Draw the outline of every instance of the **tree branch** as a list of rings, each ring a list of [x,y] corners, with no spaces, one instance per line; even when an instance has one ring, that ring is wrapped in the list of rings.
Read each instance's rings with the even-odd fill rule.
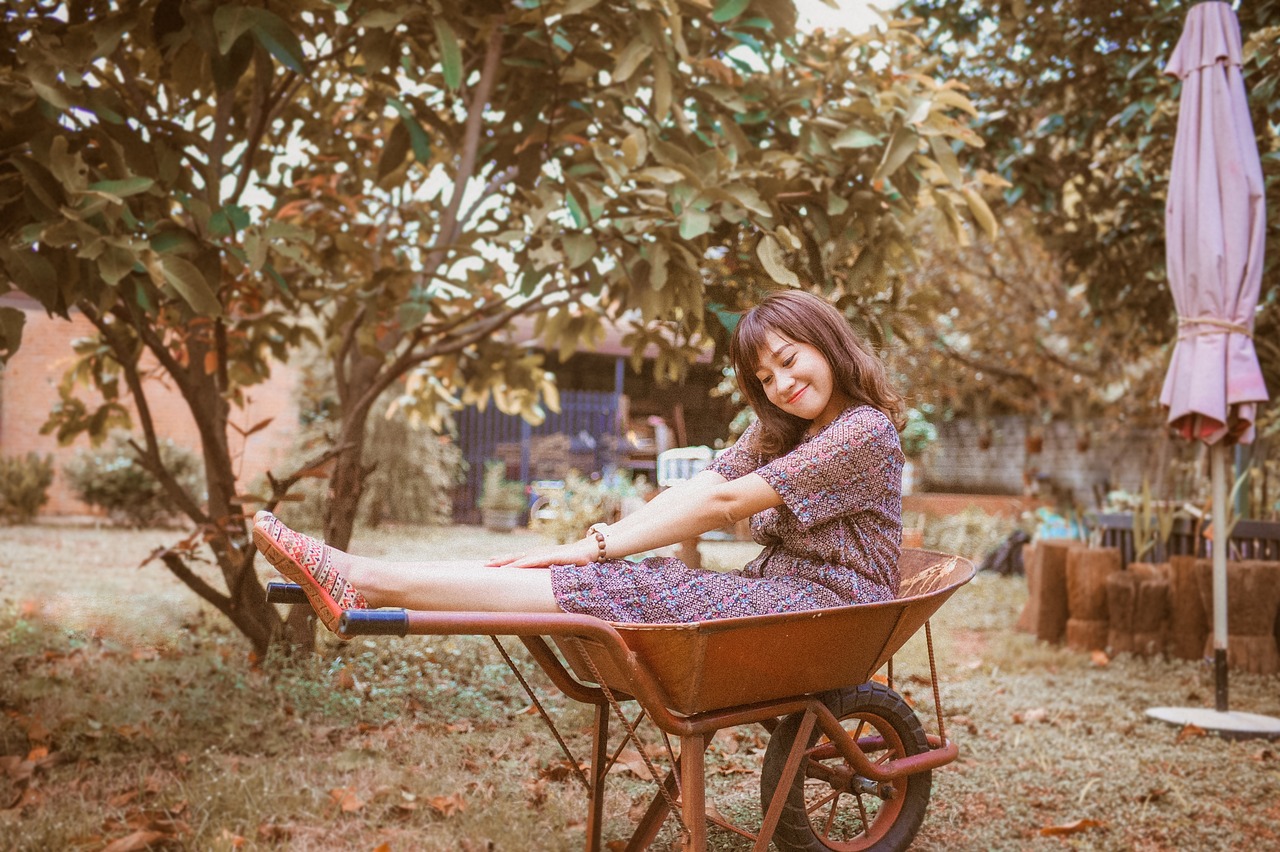
[[[159,558],[169,569],[176,576],[186,585],[211,604],[234,622],[232,601],[230,597],[219,592],[198,575],[194,573],[177,552],[167,549],[154,554],[151,558]]]
[[[434,249],[424,264],[424,269],[431,273],[443,262],[446,251],[445,246],[452,243],[458,223],[458,216],[466,186],[474,172],[485,109],[492,94],[500,66],[504,28],[505,16],[500,15],[495,19],[486,49],[486,54],[479,81],[469,106],[463,137],[462,151],[449,204],[441,218]]]
[[[277,478],[268,471],[266,475],[272,489],[272,494],[264,507],[268,511],[274,512],[275,509],[296,483],[330,461],[353,447],[353,443],[344,443],[332,447],[300,465],[293,473],[281,478]]]
[[[182,511],[196,523],[208,523],[208,518],[164,464],[160,454],[157,435],[149,403],[138,373],[136,359],[131,358],[125,342],[111,329],[109,324],[90,305],[82,305],[82,312],[96,328],[110,347],[130,390],[147,445],[145,450],[130,438],[129,443],[138,455],[141,463],[157,480]]]

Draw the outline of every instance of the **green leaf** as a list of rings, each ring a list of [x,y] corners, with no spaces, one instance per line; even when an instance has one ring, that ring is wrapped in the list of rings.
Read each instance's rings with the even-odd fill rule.
[[[711,16],[712,20],[718,23],[723,23],[734,19],[741,15],[750,4],[750,0],[717,0],[716,4]]]
[[[300,74],[305,74],[304,58],[301,45],[297,37],[283,20],[266,10],[259,10],[252,32],[262,46],[270,52],[282,65]]]
[[[613,82],[622,82],[629,78],[652,52],[653,48],[642,36],[635,36],[620,53],[612,75]]]
[[[589,234],[571,234],[563,237],[562,241],[570,269],[576,269],[590,260],[598,250],[598,245],[595,239]]]
[[[586,227],[591,221],[583,209],[575,194],[570,190],[566,195],[566,203],[575,224],[575,227],[580,228]]]
[[[994,238],[998,230],[996,218],[982,196],[973,189],[966,187],[961,190],[970,209],[976,220],[988,238]]]
[[[950,183],[956,188],[960,188],[963,183],[963,178],[957,158],[948,141],[943,136],[931,136],[929,142],[935,159]]]
[[[223,313],[221,306],[205,279],[196,266],[183,258],[171,254],[160,256],[159,262],[164,278],[194,310],[201,314],[209,316],[219,316]]]
[[[777,240],[771,234],[765,234],[757,245],[757,255],[766,273],[777,283],[792,287],[800,287],[800,282],[798,276],[786,266],[783,251]]]
[[[425,166],[430,163],[431,155],[430,137],[411,111],[403,102],[396,98],[390,98],[388,102],[401,117],[409,136],[410,142],[415,158],[421,164]]]
[[[881,143],[881,139],[856,125],[849,125],[831,143],[834,149],[857,149],[875,146]]]
[[[679,232],[682,238],[691,240],[703,235],[710,229],[711,217],[707,212],[690,208],[685,211],[680,220]]]
[[[726,192],[745,208],[759,216],[769,218],[773,217],[773,211],[754,188],[742,185],[733,185],[724,188]]]
[[[659,242],[652,247],[650,262],[651,271],[650,276],[650,285],[655,289],[660,289],[665,286],[668,278],[670,257],[668,248],[665,243]]]
[[[249,226],[250,218],[248,211],[242,207],[233,204],[225,206],[214,212],[209,221],[209,233],[215,236],[229,236]]]
[[[566,4],[562,12],[562,17],[567,17],[584,12],[589,10],[598,4],[601,0],[570,0]]]
[[[900,127],[894,134],[890,142],[886,147],[884,156],[873,177],[873,181],[879,181],[891,177],[906,161],[916,150],[919,138],[915,131],[907,127]]]
[[[460,47],[455,33],[449,23],[442,18],[437,17],[433,21],[440,47],[442,68],[445,84],[452,91],[456,91],[461,84],[462,72],[462,61]]]
[[[124,198],[147,191],[154,185],[155,181],[150,178],[135,176],[130,178],[119,180],[100,181],[89,185],[87,189],[93,191],[102,192],[120,198]]]
[[[402,121],[394,125],[383,145],[382,152],[379,158],[377,168],[377,181],[380,183],[403,163],[410,147],[410,136],[407,123]]]
[[[13,307],[0,307],[0,363],[17,351],[21,344],[23,328],[25,323],[25,312]]]

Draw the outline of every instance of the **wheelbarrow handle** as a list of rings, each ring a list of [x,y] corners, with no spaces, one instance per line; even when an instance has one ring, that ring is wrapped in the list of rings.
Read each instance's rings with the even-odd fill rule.
[[[273,581],[267,583],[266,592],[266,600],[270,603],[297,604],[307,604],[308,600],[304,591],[299,584],[285,582]]]
[[[370,609],[362,610],[353,609],[345,611],[340,621],[340,632],[344,635],[386,635],[403,636],[407,635],[409,622],[407,612],[403,609]]]

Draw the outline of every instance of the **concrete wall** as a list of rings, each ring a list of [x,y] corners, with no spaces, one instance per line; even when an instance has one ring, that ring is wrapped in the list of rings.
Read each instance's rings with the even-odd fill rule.
[[[1050,502],[1066,492],[1083,508],[1095,508],[1094,490],[1121,488],[1136,492],[1141,488],[1145,474],[1154,488],[1162,470],[1166,472],[1173,461],[1194,459],[1196,450],[1189,444],[1169,440],[1160,429],[1112,429],[1109,433],[1097,428],[1090,430],[1090,446],[1083,453],[1077,446],[1078,432],[1072,423],[1054,422],[1045,428],[1042,452],[1030,455],[1026,446],[1027,421],[1020,417],[1003,417],[990,420],[991,446],[984,450],[978,446],[982,424],[971,419],[938,424],[938,441],[931,446],[917,475],[925,491],[1027,494],[1029,480],[1034,480],[1040,497]]]

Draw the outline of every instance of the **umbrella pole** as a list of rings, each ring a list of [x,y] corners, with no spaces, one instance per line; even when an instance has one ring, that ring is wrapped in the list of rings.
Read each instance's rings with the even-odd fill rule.
[[[1228,524],[1228,494],[1226,469],[1227,451],[1225,439],[1210,446],[1213,539],[1212,544],[1212,575],[1215,690],[1216,708],[1218,712],[1228,712],[1228,674],[1227,657],[1228,635],[1227,608],[1227,550],[1230,530]]]

